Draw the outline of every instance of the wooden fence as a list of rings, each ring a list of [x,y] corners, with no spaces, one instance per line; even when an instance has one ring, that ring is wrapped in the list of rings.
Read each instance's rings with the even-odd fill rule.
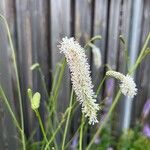
[[[125,59],[124,54],[124,49],[119,39],[119,35],[124,35],[129,52],[132,59],[133,55],[139,52],[150,30],[150,0],[1,0],[0,5],[0,13],[4,15],[8,21],[16,51],[20,82],[23,101],[25,121],[25,129],[27,137],[33,129],[36,123],[26,95],[27,88],[30,87],[35,91],[41,91],[43,99],[46,99],[46,95],[44,94],[43,87],[38,74],[37,71],[31,71],[30,66],[35,63],[39,63],[43,71],[48,88],[50,89],[52,76],[51,73],[55,68],[56,64],[62,58],[57,47],[58,41],[65,36],[74,36],[83,46],[92,37],[96,35],[101,35],[102,39],[93,43],[101,50],[102,60],[102,66],[98,71],[93,64],[93,56],[90,50],[88,54],[91,65],[93,82],[96,86],[104,75],[106,70],[103,64],[108,64],[112,69],[117,70],[123,73],[126,73]],[[18,102],[16,96],[16,82],[14,76],[14,69],[12,63],[11,52],[3,23],[0,21],[0,81],[12,105],[17,112]],[[138,89],[138,94],[132,104],[130,104],[132,109],[130,114],[131,118],[131,125],[136,119],[140,117],[143,105],[148,98],[150,98],[150,56],[147,56],[136,72],[136,81]],[[9,114],[0,100],[0,149],[10,149],[13,147],[17,150],[17,143],[15,138],[16,132]],[[63,81],[58,100],[59,105],[58,110],[63,113],[68,104],[70,88],[70,79],[67,67]],[[123,127],[122,122],[124,122],[124,115],[127,111],[124,106],[127,106],[125,97],[117,107],[119,124],[118,125],[120,129]],[[107,80],[100,94],[100,97],[107,95],[107,89],[109,86],[109,80]],[[116,86],[114,86],[110,96],[113,96],[115,92]],[[44,111],[42,106],[40,111],[42,111],[44,120]]]

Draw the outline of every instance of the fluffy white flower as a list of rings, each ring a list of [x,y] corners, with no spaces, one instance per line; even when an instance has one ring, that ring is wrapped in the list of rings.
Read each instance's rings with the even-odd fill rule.
[[[71,73],[71,79],[73,86],[73,88],[77,96],[77,100],[79,101],[82,106],[82,113],[84,113],[85,117],[88,117],[89,119],[89,124],[93,124],[98,122],[97,117],[97,112],[99,109],[99,107],[97,103],[96,102],[96,96],[93,90],[93,86],[91,80],[90,71],[90,67],[87,60],[84,49],[79,45],[80,44],[73,39],[75,38],[68,38],[66,37],[62,39],[62,41],[59,46],[60,51],[65,55],[67,63],[68,63]]]
[[[124,80],[121,80],[120,88],[121,90],[124,95],[127,95],[132,98],[137,94],[137,90],[136,85],[132,77],[128,75],[127,75],[122,79]]]
[[[108,76],[114,77],[115,78],[119,80],[120,80],[121,84],[120,82],[120,89],[122,93],[126,96],[128,96],[132,98],[137,94],[137,90],[136,85],[132,77],[128,75],[126,75],[126,76],[120,73],[121,72],[111,71],[107,71],[106,74]]]

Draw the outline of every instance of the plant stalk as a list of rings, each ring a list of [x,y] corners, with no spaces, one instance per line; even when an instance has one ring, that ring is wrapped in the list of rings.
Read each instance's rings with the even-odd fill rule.
[[[20,84],[18,74],[17,64],[16,60],[15,51],[12,40],[10,31],[7,21],[4,16],[0,14],[0,17],[4,22],[6,29],[8,37],[9,43],[10,43],[10,47],[12,51],[12,56],[14,64],[14,68],[16,77],[17,87],[18,92],[19,104],[20,109],[21,125],[22,130],[21,134],[23,147],[23,150],[26,150],[25,136],[24,133],[24,120],[23,113],[22,100],[21,95]]]
[[[72,109],[70,108],[72,108],[73,98],[73,90],[72,88],[71,94],[69,108],[69,110],[66,123],[64,134],[62,144],[62,150],[64,150],[65,146],[65,142],[67,134],[68,126],[69,126],[69,122],[71,114]]]

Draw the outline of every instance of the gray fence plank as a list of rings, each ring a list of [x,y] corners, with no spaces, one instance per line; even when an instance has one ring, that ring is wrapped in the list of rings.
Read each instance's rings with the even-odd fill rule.
[[[109,7],[108,5],[108,19],[107,26],[108,26],[107,30],[108,30],[106,42],[106,49],[105,53],[106,53],[105,57],[106,57],[105,63],[110,67],[112,68],[110,69],[116,70],[118,69],[117,66],[119,47],[119,43],[120,25],[120,19],[121,3],[123,1],[119,0],[113,0],[108,2]],[[116,90],[118,86],[113,78],[109,79],[106,79],[105,85],[104,98],[108,96],[109,96],[108,100],[110,101],[113,100],[114,96],[115,96]],[[119,117],[119,114],[116,112],[118,111],[116,107],[115,111],[114,116],[115,114],[115,122],[114,119],[113,119],[111,127],[112,127],[112,130],[117,129],[118,131],[118,128],[117,127],[119,122],[117,121]]]
[[[138,87],[138,93],[135,100],[134,106],[133,119],[133,123],[137,118],[141,117],[141,112],[143,108],[143,106],[147,99],[150,98],[150,66],[150,56],[147,56],[143,61],[138,70],[137,75],[137,79],[136,79]],[[140,49],[141,49],[147,37],[149,32],[150,32],[150,2],[149,0],[145,0],[144,3],[144,9],[143,13],[142,26],[141,28],[143,29],[141,35],[140,45]],[[149,45],[150,47],[150,42]]]
[[[109,7],[109,11],[108,13],[109,19],[107,23],[108,23],[108,32],[107,39],[106,43],[107,41],[106,51],[107,51],[105,56],[106,61],[105,63],[109,65],[113,70],[116,70],[117,68],[117,61],[118,51],[119,35],[119,26],[120,14],[121,0],[117,0],[117,2],[114,0],[113,0],[108,3],[110,5]],[[105,94],[107,94],[107,89],[109,89],[109,80],[106,80]],[[112,91],[110,96],[113,97],[114,95],[114,91],[115,93],[114,89],[116,88],[112,87]],[[114,85],[114,81],[112,79],[112,81]]]
[[[95,87],[97,88],[98,85],[102,79],[104,75],[105,56],[106,52],[106,44],[107,28],[107,23],[108,7],[108,1],[106,0],[105,1],[101,0],[97,0],[95,1],[94,16],[94,27],[93,25],[94,35],[92,36],[101,35],[102,39],[95,42],[93,43],[99,48],[101,55],[101,67],[97,69],[94,64],[93,66],[92,64],[92,76]],[[103,90],[100,91],[100,97],[99,95],[98,100],[101,100],[102,98],[102,92]]]
[[[119,51],[118,49],[118,58],[117,67],[118,71],[124,74],[126,74],[128,70],[126,69],[128,69],[126,64],[127,62],[125,61],[127,61],[125,57],[126,57],[125,52],[125,50],[128,50],[129,40],[128,41],[129,37],[129,34],[130,22],[132,18],[131,17],[131,13],[132,7],[131,7],[132,2],[129,0],[125,0],[127,1],[123,1],[122,5],[121,3],[120,16],[120,20],[119,25],[120,23],[119,31],[119,35],[123,36],[123,37],[125,41],[124,45],[123,43],[120,39],[118,45],[118,47]],[[115,127],[121,131],[122,129],[123,123],[122,125],[124,113],[124,108],[126,101],[123,97],[119,103],[117,109],[118,110],[116,110],[119,115],[118,114],[118,118],[117,122],[119,122],[116,126],[118,127]]]
[[[12,82],[11,81],[12,79],[10,65],[11,61],[9,52],[9,43],[8,43],[6,30],[3,23],[0,21],[0,59],[0,84],[2,87],[12,107],[14,112],[15,112],[14,105],[14,98],[12,86]],[[0,100],[0,127],[2,132],[0,132],[0,149],[3,150],[11,149],[13,146],[15,150],[18,146],[18,143],[16,139],[17,135],[16,127],[15,127],[12,119],[5,104],[3,103],[1,97]],[[1,7],[0,9],[1,11]]]
[[[59,61],[63,58],[62,53],[61,55],[57,46],[63,37],[68,36],[69,38],[70,34],[70,0],[66,0],[65,3],[61,0],[56,0],[58,1],[52,0],[50,4],[51,8],[51,29],[51,53],[52,71],[53,69],[53,72],[56,67],[56,63],[61,62]],[[59,112],[60,112],[64,111],[67,105],[68,105],[70,88],[70,80],[68,72],[68,68],[66,66],[65,74],[63,78],[63,80],[61,88],[59,92],[58,105],[59,105],[58,108]]]
[[[116,0],[118,1],[113,0],[108,3],[110,6],[107,8],[109,9],[108,14],[109,19],[107,23],[108,23],[108,27],[107,32],[108,32],[106,42],[107,42],[106,47],[106,51],[105,59],[106,59],[105,63],[109,65],[113,70],[117,70],[117,62],[118,52],[119,36],[119,31],[120,23],[119,25],[120,19],[120,14],[121,4],[121,0]],[[108,92],[107,94],[108,89],[112,88],[111,89],[111,93],[109,93],[109,97],[112,98],[114,97],[115,90],[115,86],[112,85],[115,83],[115,80],[113,79],[107,79],[106,82],[104,96],[107,96]],[[112,87],[110,87],[110,83],[111,81]]]
[[[109,27],[108,36],[108,47],[107,58],[107,62],[111,67],[112,69],[116,70],[117,66],[116,67],[117,61],[117,55],[118,49],[119,33],[119,26],[120,12],[121,0],[117,0],[117,3],[116,0],[112,0],[110,3],[110,8],[109,17],[110,21],[109,19],[109,24],[108,29]]]
[[[130,30],[129,39],[130,41],[128,46],[129,52],[130,62],[129,66],[131,67],[135,63],[138,56],[140,41],[141,28],[140,28],[142,23],[142,19],[143,13],[141,13],[144,9],[143,4],[145,3],[141,0],[134,0],[132,3],[132,18],[130,22]],[[131,98],[127,97],[125,97],[125,106],[124,116],[123,125],[123,129],[126,130],[130,127],[131,119],[131,114],[133,103]],[[136,75],[133,75],[134,79]]]
[[[32,123],[29,121],[32,121],[32,119],[30,119],[32,115],[32,113],[29,100],[27,98],[27,89],[28,87],[32,87],[32,73],[29,69],[32,64],[32,49],[31,30],[31,24],[29,8],[29,0],[23,0],[25,1],[17,0],[16,1],[16,7],[17,31],[17,54],[18,60],[19,74],[21,90],[22,94],[24,115],[25,124],[25,128],[27,136],[29,135],[30,129]]]
[[[84,46],[85,43],[90,39],[91,29],[91,13],[92,1],[82,0],[76,0],[75,7],[75,35],[76,39],[80,41],[80,43]]]
[[[14,86],[12,82],[13,74],[13,72],[11,68],[12,62],[11,55],[12,57],[12,52],[11,52],[7,36],[6,27],[5,29],[4,24],[1,19],[0,22],[0,83],[11,105],[14,112],[15,112],[16,105],[15,104],[16,102],[14,96]],[[0,149],[4,150],[7,149],[11,149],[13,146],[15,150],[16,148],[17,150],[18,144],[17,137],[18,135],[12,119],[8,110],[5,106],[5,105],[0,99],[0,126],[2,127],[0,127],[3,132],[0,133]],[[10,30],[12,34],[13,37],[15,37],[15,23],[14,19],[15,15],[14,8],[14,4],[12,0],[8,1],[9,0],[2,0],[1,2],[0,9],[0,13],[5,16],[8,21],[9,25],[10,26],[11,26]]]

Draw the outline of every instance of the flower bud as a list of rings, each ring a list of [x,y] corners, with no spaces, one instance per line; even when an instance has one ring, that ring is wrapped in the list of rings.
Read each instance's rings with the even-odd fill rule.
[[[31,108],[34,110],[38,109],[40,105],[40,101],[41,97],[40,93],[36,92],[33,96],[33,98],[31,100]]]

